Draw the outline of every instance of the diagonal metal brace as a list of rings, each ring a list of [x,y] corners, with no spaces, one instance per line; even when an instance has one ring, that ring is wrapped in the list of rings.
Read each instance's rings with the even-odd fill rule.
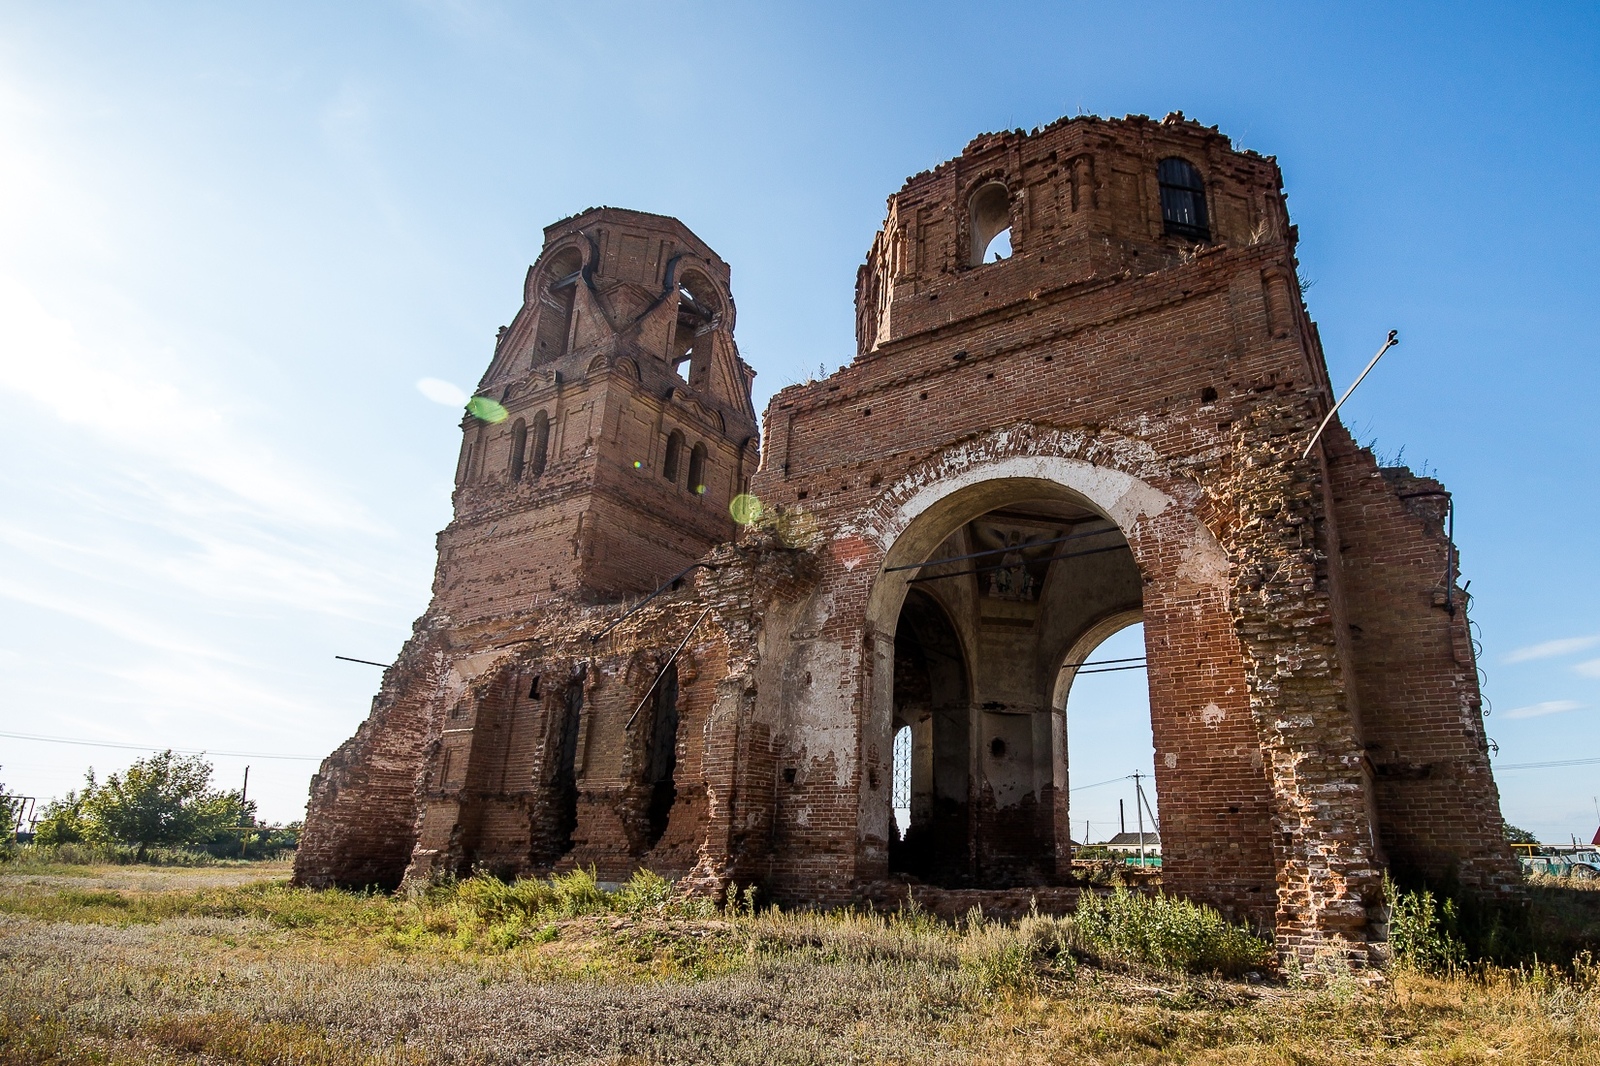
[[[651,685],[625,725],[624,732],[630,731],[635,721],[649,701],[667,671],[673,664],[699,625],[710,612],[711,608],[707,606],[691,626],[682,640],[659,670]]]

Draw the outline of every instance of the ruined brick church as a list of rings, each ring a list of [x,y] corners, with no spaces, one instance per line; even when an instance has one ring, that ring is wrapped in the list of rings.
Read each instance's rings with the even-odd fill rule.
[[[829,904],[943,893],[980,903],[1008,892],[1061,903],[1074,892],[1066,731],[1075,676],[1111,633],[1143,622],[1166,888],[1272,929],[1285,955],[1337,954],[1358,965],[1381,951],[1387,928],[1379,882],[1388,867],[1502,893],[1516,880],[1489,765],[1474,656],[1440,482],[1376,462],[1336,420],[1302,457],[1335,395],[1297,280],[1296,242],[1275,160],[1233,148],[1216,130],[1173,115],[1164,120],[1072,118],[1035,131],[987,135],[898,191],[857,275],[855,358],[834,375],[779,391],[757,429],[750,368],[738,354],[729,266],[676,218],[595,208],[549,226],[513,323],[502,331],[463,428],[452,521],[440,535],[433,597],[357,732],[315,776],[295,878],[304,885],[389,885],[482,869],[509,875],[591,866],[606,880],[648,867],[704,892],[753,883],[778,902]],[[905,829],[892,811],[898,777]]]

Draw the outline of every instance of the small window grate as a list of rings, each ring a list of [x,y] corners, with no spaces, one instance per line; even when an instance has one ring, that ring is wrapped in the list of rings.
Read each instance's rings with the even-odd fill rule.
[[[896,733],[893,740],[893,765],[891,804],[894,811],[909,814],[911,803],[911,780],[912,742],[910,726],[903,726]],[[901,821],[909,821],[905,817]]]

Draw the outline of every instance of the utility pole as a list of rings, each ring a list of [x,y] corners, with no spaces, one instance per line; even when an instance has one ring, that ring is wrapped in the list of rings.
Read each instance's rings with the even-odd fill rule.
[[[1136,816],[1138,826],[1140,867],[1142,871],[1145,867],[1146,863],[1142,804],[1138,801],[1142,798],[1142,789],[1140,783],[1141,773],[1137,771],[1133,774],[1136,790]]]
[[[248,764],[244,770],[243,784],[241,790],[241,830],[247,828],[247,810],[245,806],[247,798],[249,768]],[[248,833],[242,830],[241,835],[241,860],[246,857]]]

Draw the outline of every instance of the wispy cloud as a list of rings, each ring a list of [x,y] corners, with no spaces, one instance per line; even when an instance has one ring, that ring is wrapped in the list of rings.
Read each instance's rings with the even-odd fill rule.
[[[1505,713],[1504,717],[1508,719],[1526,719],[1539,717],[1581,709],[1584,705],[1576,701],[1568,700],[1555,700],[1542,702],[1513,709]]]
[[[1587,677],[1600,678],[1600,658],[1596,658],[1579,663],[1574,665],[1573,669],[1580,674]]]
[[[199,479],[241,505],[293,525],[374,529],[377,525],[361,509],[305,471],[291,470],[267,447],[240,430],[238,413],[227,402],[175,383],[180,372],[154,353],[110,352],[89,347],[70,322],[51,313],[28,287],[10,275],[0,275],[0,390],[16,393],[68,425],[109,439],[122,448]]]
[[[1556,639],[1515,649],[1505,656],[1505,662],[1512,663],[1559,657],[1588,649],[1600,644],[1600,635],[1585,636]]]

